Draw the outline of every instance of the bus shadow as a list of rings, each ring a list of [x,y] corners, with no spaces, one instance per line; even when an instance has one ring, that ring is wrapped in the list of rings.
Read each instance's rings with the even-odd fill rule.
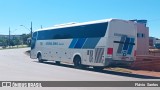
[[[148,79],[160,79],[160,77],[148,76],[135,74],[129,73],[125,73],[121,72],[111,71],[107,70],[97,71],[92,68],[83,68],[80,70],[84,70],[89,71],[102,73],[107,74],[115,75],[120,76],[131,77],[135,78]],[[53,65],[60,66],[68,68],[72,68],[77,69],[73,67],[75,66],[72,65],[64,64],[57,64],[53,62],[50,62],[46,61],[48,62],[43,62],[43,64]],[[37,61],[33,61],[38,63],[40,62]]]

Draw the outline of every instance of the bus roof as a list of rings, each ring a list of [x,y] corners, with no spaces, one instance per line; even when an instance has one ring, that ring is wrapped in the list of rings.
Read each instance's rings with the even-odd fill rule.
[[[52,27],[46,28],[35,30],[36,31],[41,31],[45,30],[56,29],[68,27],[78,26],[90,24],[94,24],[98,23],[109,22],[113,20],[122,20],[120,19],[102,19],[104,20],[99,20],[86,22],[78,23],[70,23],[64,24],[56,25]],[[123,21],[124,21],[124,20],[123,19]]]

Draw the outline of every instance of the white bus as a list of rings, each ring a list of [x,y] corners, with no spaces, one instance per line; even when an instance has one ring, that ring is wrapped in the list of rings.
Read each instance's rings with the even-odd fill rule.
[[[82,23],[76,23],[63,25],[55,26],[55,27],[38,30],[33,33],[32,38],[31,50],[30,57],[33,59],[38,59],[39,62],[42,62],[46,60],[52,60],[56,62],[57,63],[63,62],[68,63],[73,63],[75,67],[88,66],[93,66],[94,69],[102,69],[107,66],[121,64],[125,65],[129,65],[134,62],[135,58],[136,47],[137,31],[134,22],[124,20],[114,19],[106,19],[104,20],[94,21]]]

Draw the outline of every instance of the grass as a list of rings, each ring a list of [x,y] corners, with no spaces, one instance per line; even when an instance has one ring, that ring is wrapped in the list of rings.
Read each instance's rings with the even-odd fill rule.
[[[128,73],[132,73],[133,72],[129,70],[129,69],[117,67],[109,67],[111,68],[106,68],[106,70],[108,70],[118,72]]]

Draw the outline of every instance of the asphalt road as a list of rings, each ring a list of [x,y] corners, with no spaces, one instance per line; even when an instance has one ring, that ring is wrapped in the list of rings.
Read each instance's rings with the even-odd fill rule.
[[[88,69],[84,70],[76,69],[71,65],[64,65],[66,64],[60,65],[55,65],[55,64],[51,62],[42,63],[36,62],[38,61],[34,59],[30,59],[30,57],[23,53],[28,50],[30,49],[28,48],[24,48],[22,49],[16,49],[0,50],[0,81],[139,81],[150,80],[154,79],[155,81],[155,77],[150,77],[138,75],[128,74],[120,73],[109,71],[105,71],[105,70],[101,72],[97,72],[92,69]],[[84,87],[76,88],[77,87],[66,88],[60,87],[62,88],[54,88],[60,90],[65,89],[72,90],[70,89],[77,90],[98,90],[96,89],[103,90],[107,90],[105,89],[113,90],[117,90],[117,88],[106,87],[98,88],[89,87],[91,88]],[[128,89],[133,89],[131,90],[135,89],[133,87],[131,88],[125,88],[126,90]],[[145,90],[149,90],[152,88],[146,88],[144,87]],[[39,90],[43,90],[44,88],[39,88],[37,89]],[[53,89],[51,88],[46,88],[45,89]],[[36,89],[35,87],[34,90]]]

